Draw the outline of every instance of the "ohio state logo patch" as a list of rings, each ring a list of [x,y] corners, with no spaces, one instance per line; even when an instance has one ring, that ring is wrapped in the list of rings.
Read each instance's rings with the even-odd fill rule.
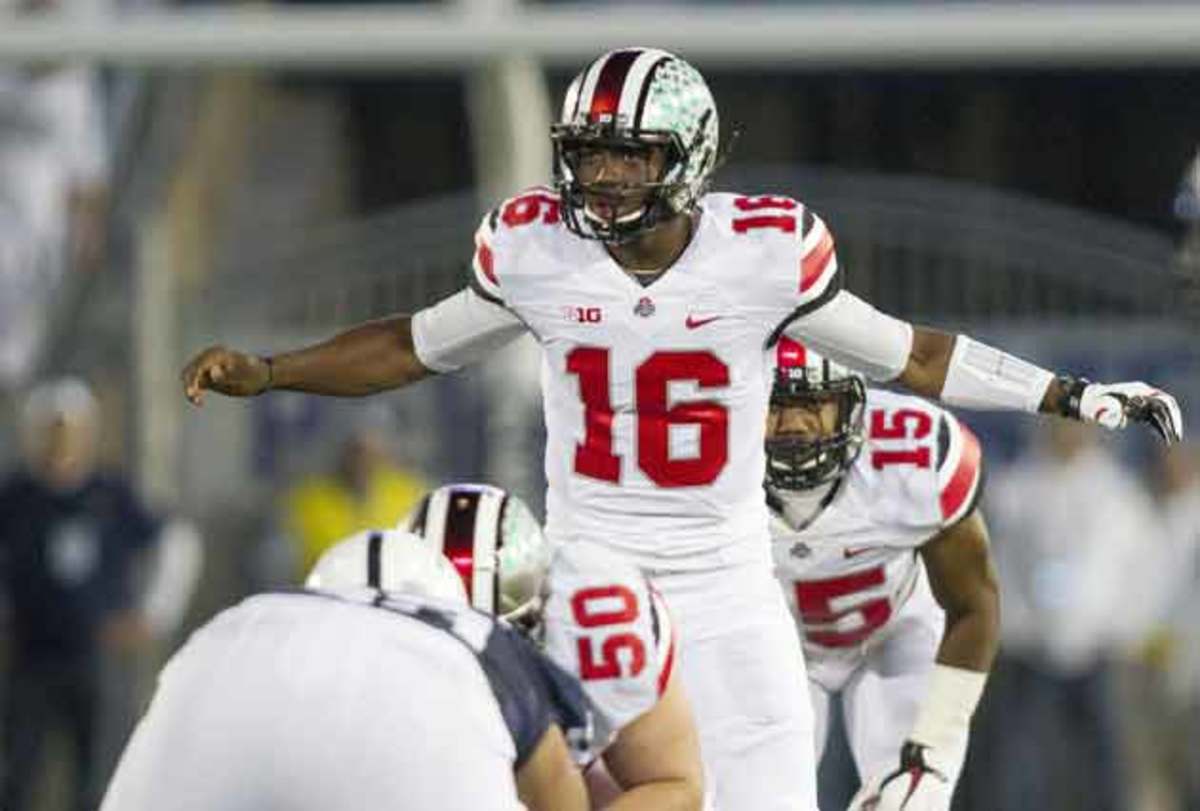
[[[633,309],[634,314],[643,317],[649,317],[653,315],[656,309],[652,300],[648,297],[641,297],[638,301]]]

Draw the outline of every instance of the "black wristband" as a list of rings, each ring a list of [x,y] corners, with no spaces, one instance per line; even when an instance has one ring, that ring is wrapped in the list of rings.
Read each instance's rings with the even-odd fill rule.
[[[1062,375],[1057,378],[1058,385],[1063,391],[1059,404],[1058,414],[1069,419],[1079,420],[1081,400],[1083,391],[1091,381],[1086,378]]]

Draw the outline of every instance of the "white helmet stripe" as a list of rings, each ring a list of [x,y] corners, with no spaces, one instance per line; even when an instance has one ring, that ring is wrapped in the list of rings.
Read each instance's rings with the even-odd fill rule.
[[[496,554],[498,550],[500,519],[504,500],[495,490],[489,489],[480,491],[480,496],[475,505],[476,514],[474,522],[473,542],[474,564],[472,574],[472,591],[474,608],[489,613],[496,613],[496,604],[498,576],[498,560]]]
[[[597,84],[604,65],[612,57],[611,53],[604,55],[593,62],[582,75],[582,80],[578,94],[575,99],[574,109],[571,114],[570,120],[574,120],[581,115],[585,116],[590,108]]]
[[[420,526],[413,527],[414,531],[428,539],[435,539],[438,554],[444,555],[445,531],[448,499],[446,491],[439,489],[431,493],[427,498],[427,505],[421,514]]]
[[[671,56],[662,50],[648,49],[641,52],[630,67],[625,79],[618,107],[618,114],[625,116],[630,125],[637,126],[636,120],[639,104],[648,88],[648,79],[654,66],[660,61]]]
[[[580,93],[584,75],[579,73],[571,82],[565,94],[560,114],[560,122],[566,124],[570,124],[573,120],[579,105]]]
[[[642,97],[642,89],[646,84],[646,79],[654,63],[666,55],[659,50],[643,50],[629,67],[629,72],[625,74],[625,84],[620,91],[620,101],[617,105],[617,114],[625,116],[625,120],[634,125],[634,117],[637,113],[637,100]]]

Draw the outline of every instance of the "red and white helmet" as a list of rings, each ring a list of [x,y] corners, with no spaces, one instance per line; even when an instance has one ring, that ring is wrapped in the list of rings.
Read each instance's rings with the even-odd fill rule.
[[[580,236],[618,242],[650,229],[672,215],[691,210],[704,193],[717,164],[719,136],[718,114],[714,99],[702,75],[686,61],[664,50],[631,46],[601,55],[574,78],[565,95],[559,122],[551,127],[556,183],[561,195],[564,221],[571,230]],[[585,208],[583,186],[575,171],[575,152],[586,145],[619,148],[658,146],[666,148],[666,164],[660,179],[644,185],[651,195],[639,214],[618,220],[599,218]]]
[[[536,609],[550,558],[550,550],[538,522],[524,502],[500,488],[481,484],[449,484],[431,491],[401,523],[400,528],[421,536],[452,563],[459,575],[473,605],[476,609],[511,620],[517,619]]]
[[[782,433],[768,436],[766,446],[768,483],[780,489],[801,490],[814,488],[839,477],[854,461],[862,445],[865,402],[865,379],[859,374],[824,357],[791,339],[783,336],[775,347],[775,375],[770,400],[772,414],[790,407],[815,408],[824,402],[835,401],[839,407],[833,432],[819,436]]]

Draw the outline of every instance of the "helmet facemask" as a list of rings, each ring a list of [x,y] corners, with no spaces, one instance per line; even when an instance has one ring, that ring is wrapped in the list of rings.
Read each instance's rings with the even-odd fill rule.
[[[555,184],[560,194],[565,225],[577,236],[612,243],[626,242],[650,231],[680,213],[690,211],[709,185],[707,176],[700,184],[686,180],[687,168],[698,160],[695,151],[700,145],[704,125],[690,144],[684,144],[677,133],[666,130],[640,130],[618,127],[613,124],[580,125],[558,124],[551,127],[551,139],[554,150]],[[588,150],[602,150],[620,153],[631,151],[647,154],[646,161],[652,162],[650,153],[655,149],[662,152],[661,167],[657,177],[633,183],[587,182],[580,178],[581,157]],[[609,213],[601,214],[588,205],[588,197],[610,198]],[[622,204],[628,197],[641,197],[641,205],[636,211],[620,214]]]
[[[811,368],[778,369],[771,397],[771,420],[777,429],[787,409],[805,409],[823,424],[820,411],[830,404],[836,409],[833,429],[813,431],[777,430],[766,439],[767,483],[780,490],[801,491],[813,489],[838,479],[854,462],[862,446],[865,386],[860,376],[852,374],[831,379],[826,375],[814,374]]]

